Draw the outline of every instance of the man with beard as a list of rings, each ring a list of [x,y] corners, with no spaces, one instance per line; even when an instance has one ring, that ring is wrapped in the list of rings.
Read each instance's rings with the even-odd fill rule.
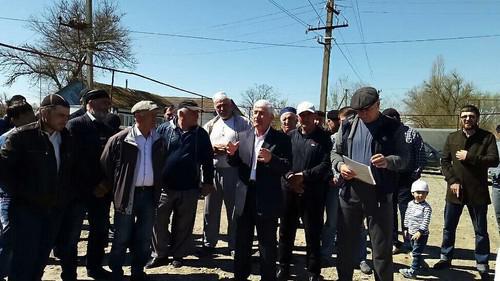
[[[85,93],[86,109],[85,114],[70,120],[66,126],[77,142],[80,158],[78,162],[78,176],[74,181],[79,194],[64,213],[63,226],[57,242],[57,251],[61,261],[62,271],[61,276],[63,280],[75,280],[77,264],[77,245],[80,235],[82,225],[86,211],[89,224],[89,235],[87,247],[86,266],[88,276],[95,279],[103,279],[109,277],[109,272],[102,267],[105,249],[108,243],[109,214],[111,199],[105,186],[100,183],[104,180],[104,173],[100,164],[100,157],[108,139],[112,136],[113,132],[104,122],[111,104],[107,91],[96,89]]]
[[[331,177],[331,171],[330,153],[332,146],[329,134],[322,129],[319,124],[315,123],[316,114],[314,105],[309,102],[302,102],[297,106],[298,120],[301,126],[288,134],[291,139],[293,160],[291,172],[287,176],[290,187],[285,193],[285,207],[283,215],[280,219],[279,240],[279,266],[277,274],[278,280],[287,280],[289,276],[289,270],[299,217],[303,220],[306,237],[307,267],[309,276],[308,280],[313,281],[320,280],[321,263],[320,248],[321,233],[323,224],[324,198],[328,182]]]
[[[478,108],[472,105],[466,105],[460,111],[461,130],[451,133],[448,137],[444,147],[441,160],[443,173],[448,186],[446,197],[443,234],[440,259],[433,267],[438,270],[449,268],[453,257],[456,231],[464,206],[468,207],[475,233],[475,256],[477,269],[481,276],[482,280],[489,280],[488,267],[490,244],[487,228],[487,207],[491,203],[488,188],[488,168],[498,166],[499,158],[494,135],[478,126],[480,114]]]

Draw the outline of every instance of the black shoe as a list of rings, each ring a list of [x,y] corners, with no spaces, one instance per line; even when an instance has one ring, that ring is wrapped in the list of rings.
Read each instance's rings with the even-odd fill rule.
[[[183,266],[183,259],[181,258],[174,258],[171,264],[174,268],[179,268]]]
[[[287,266],[280,265],[278,267],[276,275],[277,281],[284,281],[288,280],[289,276],[289,267]]]
[[[214,247],[203,246],[198,252],[198,257],[210,257],[214,256],[216,251]]]
[[[488,272],[487,271],[485,272],[479,272],[481,280],[483,281],[487,281],[491,280]]]
[[[96,267],[98,268],[87,268],[87,276],[96,280],[107,280],[111,279],[111,272],[108,271],[101,267]]]
[[[149,281],[149,279],[147,275],[145,274],[147,273],[142,272],[140,273],[136,273],[131,275],[130,280],[131,281]]]
[[[446,269],[450,267],[451,265],[451,261],[447,260],[439,260],[435,265],[434,263],[433,269],[438,270]]]
[[[158,258],[159,257],[154,257],[146,264],[145,268],[147,269],[154,268],[167,265],[168,263],[168,257]]]

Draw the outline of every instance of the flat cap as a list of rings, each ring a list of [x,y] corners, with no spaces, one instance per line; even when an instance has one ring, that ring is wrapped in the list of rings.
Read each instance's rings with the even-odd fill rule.
[[[285,107],[281,109],[280,112],[280,116],[285,113],[292,112],[290,113],[297,114],[297,112],[295,108],[291,107]]]
[[[47,95],[42,101],[40,105],[42,107],[55,106],[59,105],[68,108],[70,107],[69,103],[61,96],[56,94],[49,94],[51,95]]]
[[[88,91],[84,96],[85,102],[87,103],[91,100],[93,100],[101,98],[110,98],[108,94],[105,90],[99,89],[93,89],[95,90]]]
[[[327,112],[327,119],[329,120],[336,121],[334,120],[339,120],[339,111],[337,110],[331,110]]]
[[[150,111],[154,110],[159,109],[159,106],[155,103],[152,101],[147,100],[143,100],[138,102],[132,107],[131,112],[133,114],[137,112],[146,111]]]
[[[381,113],[389,117],[396,119],[396,120],[401,121],[400,115],[398,111],[396,109],[392,108],[387,108]]]
[[[178,108],[179,110],[185,108],[186,108],[193,111],[202,111],[202,108],[198,106],[198,104],[193,100],[183,100],[183,101],[179,103]]]
[[[351,99],[351,107],[355,110],[359,110],[364,109],[372,105],[379,100],[379,96],[378,92],[375,88],[371,87],[362,87],[355,92]]]

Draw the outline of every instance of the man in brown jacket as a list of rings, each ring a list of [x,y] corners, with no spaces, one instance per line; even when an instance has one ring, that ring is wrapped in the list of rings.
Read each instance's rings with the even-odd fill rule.
[[[434,269],[442,269],[450,267],[453,256],[456,230],[464,206],[466,205],[470,214],[476,236],[475,255],[478,270],[483,280],[489,280],[488,269],[488,262],[490,250],[490,244],[487,229],[487,206],[491,203],[487,185],[487,174],[488,168],[498,165],[499,159],[495,138],[493,134],[478,127],[478,123],[480,115],[478,108],[472,105],[465,105],[460,112],[460,121],[462,129],[449,135],[445,144],[442,157],[442,171],[448,186],[446,198],[444,229],[440,260],[434,265]]]
[[[132,255],[131,270],[131,280],[136,281],[148,280],[143,270],[150,256],[150,244],[154,220],[154,214],[160,192],[161,173],[164,157],[163,139],[157,134],[155,129],[158,106],[151,101],[140,101],[133,106],[131,111],[135,118],[136,124],[118,133],[109,139],[101,157],[101,163],[105,172],[108,183],[113,189],[113,199],[115,210],[114,222],[115,230],[110,257],[110,267],[112,271],[113,281],[123,281],[123,268],[127,247],[129,247]]]

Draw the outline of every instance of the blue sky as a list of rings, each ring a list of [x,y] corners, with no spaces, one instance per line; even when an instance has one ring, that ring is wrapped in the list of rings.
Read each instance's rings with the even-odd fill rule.
[[[318,34],[305,32],[304,26],[281,11],[268,0],[239,1],[235,0],[200,1],[148,0],[141,1],[117,0],[118,9],[124,13],[123,25],[133,31],[177,34],[269,43],[291,43],[312,48],[264,47],[254,45],[131,33],[133,48],[138,64],[135,71],[168,83],[209,96],[222,89],[239,102],[243,92],[256,84],[269,84],[293,105],[307,99],[318,105],[321,76],[323,49],[314,38]],[[350,27],[334,30],[334,36],[357,74],[357,76],[337,47],[332,46],[330,86],[343,76],[353,83],[361,81],[382,90],[382,97],[394,104],[401,101],[407,91],[429,77],[432,64],[438,55],[443,56],[447,70],[455,70],[481,90],[500,92],[500,36],[488,38],[388,44],[373,44],[361,45],[340,45],[346,42],[350,43],[363,42],[424,39],[500,34],[500,1],[476,0],[337,0],[341,21],[348,20]],[[2,1],[1,17],[26,19],[39,13],[53,2],[42,0]],[[15,45],[33,42],[37,38],[24,22],[0,19],[0,42]],[[273,0],[308,24],[318,25],[318,17],[307,0]],[[165,95],[186,95],[145,80],[123,75],[115,75],[115,85],[124,86],[126,78],[130,87]],[[38,101],[39,88],[29,86],[25,79],[21,79],[11,87],[0,86],[0,93],[25,94],[32,101]],[[324,4],[317,0],[310,0],[316,9],[325,21]],[[109,73],[98,73],[97,82],[111,83]],[[0,73],[0,82],[5,81],[5,76]]]

